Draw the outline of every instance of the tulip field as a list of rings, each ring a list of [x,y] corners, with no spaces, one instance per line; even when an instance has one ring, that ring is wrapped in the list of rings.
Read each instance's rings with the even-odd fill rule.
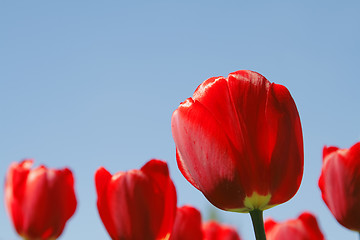
[[[0,4],[0,106],[2,118],[0,128],[0,177],[3,182],[0,192],[0,240],[19,239],[29,240],[80,239],[149,240],[333,240],[360,239],[360,79],[357,72],[360,58],[360,3],[356,2],[250,2],[176,1],[102,2],[91,1],[5,1]]]

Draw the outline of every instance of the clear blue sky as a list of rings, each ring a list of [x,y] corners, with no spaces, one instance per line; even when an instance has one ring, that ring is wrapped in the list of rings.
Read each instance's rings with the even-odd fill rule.
[[[179,205],[190,204],[199,208],[206,220],[212,207],[203,196],[184,179],[177,168],[170,124],[171,115],[180,102],[191,96],[198,85],[209,77],[223,75],[243,68],[260,72],[271,81],[285,85],[290,91],[298,107],[303,127],[305,154],[305,170],[302,185],[297,195],[289,202],[266,211],[265,215],[280,220],[297,217],[303,210],[310,210],[317,215],[321,228],[327,239],[357,239],[356,234],[340,226],[332,216],[322,201],[317,184],[321,166],[322,146],[328,144],[346,148],[360,140],[359,80],[360,46],[360,5],[358,1],[345,1],[337,5],[335,1],[309,1],[265,3],[250,3],[241,1],[132,1],[26,1],[0,1],[0,179],[4,179],[9,163],[26,158],[34,158],[37,164],[45,164],[50,167],[70,167],[76,176],[76,189],[79,205],[73,218],[69,221],[61,239],[108,239],[107,234],[97,213],[93,174],[99,166],[104,166],[113,173],[140,167],[152,157],[167,161],[177,189]],[[249,214],[226,213],[220,210],[216,212],[222,221],[236,226],[244,239],[254,239]],[[17,239],[4,207],[2,186],[0,196],[0,240]]]

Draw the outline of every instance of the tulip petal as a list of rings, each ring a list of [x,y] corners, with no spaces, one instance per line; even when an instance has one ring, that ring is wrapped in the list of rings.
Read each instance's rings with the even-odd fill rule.
[[[109,185],[112,176],[105,168],[101,167],[96,171],[95,176],[95,183],[98,197],[97,204],[98,209],[101,219],[103,222],[106,229],[112,238],[116,238],[114,237],[116,236],[111,234],[116,232],[116,228],[113,221],[111,211],[110,211],[107,197]]]
[[[238,208],[243,201],[245,196],[237,193],[244,193],[237,172],[237,167],[234,161],[239,158],[235,149],[224,132],[222,131],[217,122],[200,102],[189,99],[173,113],[172,120],[172,130],[174,139],[177,144],[178,159],[179,168],[183,170],[185,176],[191,176],[190,181],[196,188],[200,189],[210,202],[223,209]],[[224,195],[227,195],[228,202],[223,202]]]
[[[122,174],[115,174],[113,177],[107,193],[108,207],[110,209],[115,228],[113,239],[142,239],[146,236],[152,239],[156,237],[151,225],[154,224],[160,225],[159,220],[150,218],[153,216],[151,213],[152,209],[158,209],[158,205],[164,203],[157,193],[152,196],[152,187],[146,175],[136,169]],[[160,210],[159,215],[164,214]],[[159,204],[157,205],[151,205],[153,204]]]
[[[333,146],[329,146],[331,147],[324,146],[323,151],[323,160],[325,160],[327,156],[334,152],[335,152],[340,148]]]
[[[237,114],[242,129],[241,134],[237,139],[243,139],[244,145],[242,148],[242,155],[245,156],[237,160],[237,163],[240,169],[247,169],[248,171],[257,174],[252,174],[248,177],[242,178],[242,182],[247,182],[246,187],[248,188],[245,195],[250,196],[256,191],[259,195],[269,195],[269,174],[267,170],[269,162],[268,153],[264,152],[267,145],[266,139],[267,127],[264,123],[264,112],[266,101],[267,92],[270,84],[262,75],[251,71],[237,71],[228,75],[228,86],[234,108]]]
[[[23,233],[23,229],[24,215],[22,210],[22,206],[25,199],[26,180],[30,171],[31,166],[33,163],[33,159],[26,159],[20,163],[13,163],[9,168],[5,183],[5,200],[7,208],[12,219],[17,233],[21,235]]]
[[[169,233],[169,229],[172,229],[175,218],[176,212],[176,205],[177,199],[175,187],[169,176],[169,171],[166,162],[161,161],[156,159],[152,159],[141,168],[141,169],[147,176],[151,178],[151,182],[153,183],[153,188],[158,189],[165,195],[165,200],[164,206],[160,206],[159,205],[160,209],[155,209],[155,210],[159,216],[162,211],[161,209],[166,209],[168,210],[163,212],[161,228],[158,232],[157,238],[161,239],[166,237],[165,236]]]
[[[324,201],[332,212],[334,216],[342,222],[343,221],[339,219],[344,219],[348,213],[348,206],[347,191],[346,189],[351,181],[347,174],[349,174],[343,162],[343,156],[338,154],[332,154],[331,159],[327,159],[324,163],[321,175],[319,179],[319,186],[322,192],[322,197]]]
[[[294,196],[300,185],[303,173],[303,145],[302,132],[300,120],[296,106],[289,92],[284,86],[272,83],[268,97],[266,112],[265,112],[268,123],[268,141],[270,146],[273,146],[270,164],[271,191],[273,196],[270,203],[273,204],[279,204],[288,200]],[[286,169],[286,171],[280,170],[282,169]]]
[[[67,222],[67,220],[71,218],[74,214],[76,210],[77,206],[77,201],[75,196],[74,185],[74,178],[72,172],[67,168],[60,170],[56,170],[59,177],[56,178],[54,186],[52,190],[53,194],[51,196],[54,203],[58,202],[58,206],[67,206],[63,209],[58,208],[57,210],[59,218],[53,220],[59,225],[63,224],[63,227],[59,228],[54,236],[59,237],[64,229],[64,227]]]
[[[201,104],[210,114],[223,130],[229,138],[230,140],[239,151],[243,151],[244,146],[247,139],[243,132],[243,123],[241,123],[242,119],[237,115],[236,108],[235,104],[228,104],[233,102],[228,85],[227,79],[220,77],[213,77],[203,82],[196,90],[192,98],[195,101],[199,101]]]
[[[95,177],[96,188],[97,194],[98,196],[102,196],[103,193],[107,187],[110,181],[112,176],[104,167],[100,167],[100,168],[96,170]]]
[[[302,223],[305,229],[305,231],[310,237],[310,239],[318,240],[319,239],[324,239],[324,237],[322,234],[317,221],[314,215],[308,212],[303,212],[299,217],[299,219]]]
[[[141,170],[144,174],[152,179],[154,186],[155,187],[159,187],[162,192],[165,192],[168,186],[169,176],[169,172],[168,167],[166,163],[162,161],[154,159],[152,159],[144,165],[141,169]]]
[[[270,231],[276,226],[277,222],[271,218],[268,218],[264,223],[265,232],[266,230],[267,232]]]

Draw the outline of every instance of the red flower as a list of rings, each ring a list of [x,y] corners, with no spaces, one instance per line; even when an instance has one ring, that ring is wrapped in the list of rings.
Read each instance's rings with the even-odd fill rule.
[[[240,240],[240,238],[236,230],[232,227],[225,225],[221,225],[218,223],[214,221],[210,221],[208,222],[203,224],[203,228],[204,240]]]
[[[307,212],[303,212],[297,219],[293,219],[280,223],[276,222],[272,219],[267,219],[265,222],[265,229],[267,240],[286,240],[290,239],[295,240],[323,240],[325,239],[319,227],[315,216]]]
[[[201,218],[201,214],[196,208],[189,206],[184,206],[177,209],[176,217],[170,239],[173,240],[203,240],[202,225]]]
[[[177,162],[180,170],[187,180],[205,195],[210,202],[221,209],[240,212],[248,212],[256,209],[263,210],[287,201],[296,193],[301,182],[303,171],[303,144],[300,120],[296,106],[288,90],[282,85],[271,83],[263,76],[255,72],[242,70],[229,74],[228,78],[220,77],[214,77],[207,80],[198,87],[191,98],[180,104],[179,108],[172,114],[172,130],[177,152]]]
[[[320,178],[319,179],[319,186],[322,193],[322,198],[334,216],[340,224],[349,229],[357,231],[360,231],[360,162],[360,141],[349,149],[340,149],[336,147],[324,147],[323,152],[323,164]]]
[[[95,176],[95,182],[98,196],[97,205],[99,213],[103,223],[112,239],[117,240],[128,239],[139,240],[168,239],[170,235],[175,217],[176,211],[176,192],[175,187],[169,176],[168,166],[165,162],[158,160],[151,160],[139,170],[133,170],[126,172],[119,172],[114,175],[112,175],[102,167],[97,170]]]
[[[66,168],[61,170],[53,169],[48,169],[44,166],[40,166],[34,169],[30,169],[34,160],[27,159],[19,163],[13,163],[10,167],[7,174],[5,184],[5,201],[7,209],[12,220],[17,233],[26,239],[33,240],[56,238],[60,236],[68,219],[74,214],[77,204],[74,188],[74,179],[71,171]]]

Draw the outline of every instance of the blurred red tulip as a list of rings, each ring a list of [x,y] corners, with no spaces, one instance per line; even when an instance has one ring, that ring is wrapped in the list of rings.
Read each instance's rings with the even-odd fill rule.
[[[293,219],[280,223],[276,222],[272,219],[267,219],[265,222],[265,229],[267,240],[290,240],[288,239],[295,240],[323,240],[325,239],[319,227],[315,216],[308,212],[303,212],[297,219]]]
[[[176,146],[178,167],[187,180],[205,195],[211,203],[221,209],[240,212],[247,212],[258,209],[263,210],[285,202],[294,196],[300,185],[303,172],[303,140],[300,120],[296,106],[288,90],[282,85],[271,83],[263,76],[255,72],[243,70],[229,74],[228,78],[220,77],[214,77],[207,80],[198,87],[191,98],[180,104],[179,108],[172,114],[172,133]]]
[[[210,221],[208,222],[203,224],[203,228],[204,240],[240,240],[240,237],[236,230],[233,227],[225,225],[222,225],[214,221]]]
[[[140,170],[133,170],[126,172],[121,172],[111,175],[107,170],[102,167],[97,170],[95,176],[95,182],[98,196],[97,205],[99,213],[103,223],[112,239],[117,240],[142,240],[169,239],[175,217],[177,200],[175,187],[169,176],[168,166],[165,162],[154,159],[145,164]]]
[[[319,186],[322,193],[322,198],[338,222],[345,227],[351,230],[360,231],[360,153],[360,142],[357,143],[349,149],[340,149],[336,147],[324,147],[323,152],[323,164],[320,178],[319,179]]]
[[[44,165],[31,170],[33,160],[28,159],[18,163],[13,163],[10,167],[7,174],[5,184],[5,201],[7,209],[12,220],[17,233],[27,240],[41,240],[58,238],[62,233],[68,219],[74,214],[77,204],[74,188],[74,179],[71,171],[66,168],[61,170],[53,169],[47,169]]]
[[[173,240],[203,240],[202,227],[201,213],[195,208],[190,206],[184,206],[177,209],[176,217],[170,239]]]

